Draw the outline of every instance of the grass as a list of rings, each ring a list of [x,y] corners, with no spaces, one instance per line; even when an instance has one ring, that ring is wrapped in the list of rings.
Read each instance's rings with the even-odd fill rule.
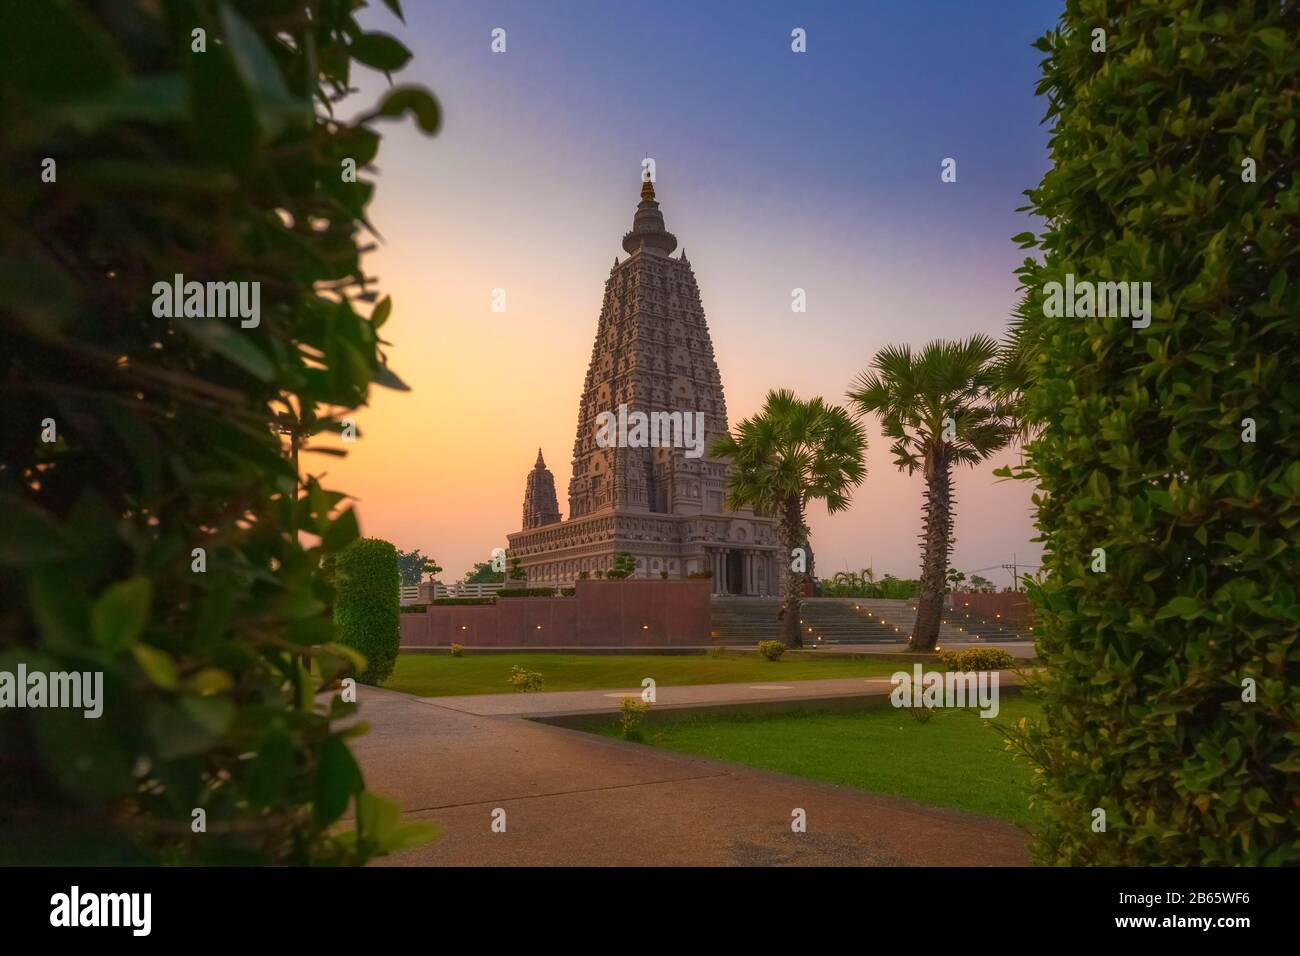
[[[639,688],[644,677],[652,677],[658,686],[725,683],[786,681],[808,679],[890,676],[902,666],[895,662],[853,659],[832,659],[768,662],[753,655],[716,658],[706,655],[595,655],[532,653],[475,655],[471,652],[458,659],[446,653],[399,655],[394,672],[384,687],[420,696],[445,696],[512,692],[506,678],[514,665],[544,674],[544,691]]]
[[[906,798],[933,805],[952,807],[997,817],[1027,828],[1031,820],[1027,805],[1032,773],[1027,764],[1006,752],[997,725],[1038,716],[1039,705],[1022,695],[1005,695],[997,718],[981,718],[976,710],[939,709],[927,723],[918,722],[908,711],[888,707],[851,713],[794,714],[765,717],[700,717],[664,725],[647,724],[643,729],[646,744],[672,750]],[[600,731],[607,736],[621,736],[616,724]]]

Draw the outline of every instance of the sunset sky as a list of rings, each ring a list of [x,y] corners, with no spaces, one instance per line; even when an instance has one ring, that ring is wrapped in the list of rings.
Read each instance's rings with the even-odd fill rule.
[[[1043,0],[862,3],[845,13],[793,4],[544,2],[408,3],[405,28],[376,2],[365,22],[404,40],[415,60],[394,79],[428,86],[446,114],[440,135],[424,138],[409,123],[385,125],[371,218],[384,240],[367,265],[396,306],[386,327],[391,363],[412,392],[374,391],[347,460],[306,456],[305,466],[357,497],[363,532],[437,557],[450,583],[519,529],[526,474],[542,446],[565,515],[578,403],[608,273],[638,201],[640,161],[655,158],[660,208],[696,271],[733,426],[775,386],[837,402],[879,347],[1003,331],[1016,298],[1015,268],[1023,256],[1009,237],[1034,225],[1018,208],[1046,167],[1045,103],[1033,96],[1040,55],[1030,44],[1052,25],[1060,3]],[[874,565],[876,573],[917,576],[922,480],[898,473],[875,421],[869,421],[868,475],[849,512],[830,517],[814,506],[810,520],[819,574]],[[957,472],[955,566],[967,572],[1012,560],[1037,564],[1027,486],[993,478],[992,469],[1017,457],[1007,450],[984,467]],[[381,93],[384,78],[362,76],[357,110]],[[944,157],[957,159],[957,183],[939,181]],[[806,29],[808,53],[790,52],[793,28]],[[791,313],[791,289],[806,289],[807,313]],[[504,27],[508,51],[491,53],[490,32]],[[491,312],[492,289],[506,289],[507,312]],[[1003,586],[1010,575],[998,570],[984,574]]]

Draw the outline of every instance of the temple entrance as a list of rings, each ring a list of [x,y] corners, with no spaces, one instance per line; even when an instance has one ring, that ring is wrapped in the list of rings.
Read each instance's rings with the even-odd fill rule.
[[[736,551],[728,551],[725,556],[726,584],[725,593],[732,595],[744,595],[746,591],[743,570],[743,555]]]

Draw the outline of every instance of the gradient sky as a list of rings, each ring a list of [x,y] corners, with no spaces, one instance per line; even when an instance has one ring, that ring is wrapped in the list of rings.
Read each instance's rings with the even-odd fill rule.
[[[695,269],[733,424],[756,410],[772,386],[840,402],[854,378],[885,344],[1003,332],[1016,297],[1014,269],[1023,256],[1009,237],[1034,225],[1016,209],[1046,167],[1045,103],[1033,96],[1040,56],[1030,43],[1053,25],[1061,6],[1052,0],[909,0],[853,4],[532,2],[407,2],[405,28],[376,2],[363,22],[401,38],[415,54],[397,81],[427,85],[444,106],[444,128],[430,140],[408,124],[385,124],[371,219],[384,240],[367,264],[396,306],[383,334],[393,343],[389,358],[412,392],[376,391],[357,419],[362,433],[345,460],[305,457],[305,466],[357,497],[363,532],[437,557],[446,582],[457,579],[520,526],[525,476],[542,446],[565,514],[578,404],[608,273],[636,207],[642,156],[655,158],[660,207]],[[831,517],[815,505],[810,516],[819,574],[874,565],[877,574],[917,575],[922,481],[897,472],[874,420],[869,423],[868,475],[850,511]],[[992,469],[1017,457],[1009,450],[981,468],[957,472],[955,567],[969,571],[1012,560],[1037,564],[1027,487],[993,478]],[[385,80],[374,73],[359,78],[358,110],[381,92]],[[507,53],[490,53],[490,31],[507,30]],[[957,159],[957,183],[940,182],[940,162]],[[808,53],[791,53],[790,32],[806,29]],[[806,289],[807,313],[791,313],[791,289]],[[491,312],[492,289],[506,289],[507,312]]]

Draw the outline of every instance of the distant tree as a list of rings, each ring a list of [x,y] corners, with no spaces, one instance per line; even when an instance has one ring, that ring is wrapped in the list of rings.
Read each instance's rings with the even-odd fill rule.
[[[490,562],[477,562],[464,579],[464,583],[469,584],[504,583],[506,579],[505,571],[494,571]]]
[[[397,553],[402,585],[407,587],[420,585],[424,574],[435,575],[443,570],[434,560],[423,555],[418,549],[408,552],[399,550]]]
[[[811,501],[822,500],[831,514],[848,508],[852,489],[865,477],[864,455],[866,440],[861,427],[842,407],[827,405],[821,397],[803,402],[788,390],[771,390],[760,413],[739,423],[734,433],[719,436],[710,447],[713,457],[730,459],[732,466],[726,487],[729,508],[749,507],[778,518],[778,532],[786,559],[802,546],[808,554],[809,530],[806,523],[806,505]],[[783,641],[789,647],[802,647],[799,617],[805,575],[787,569],[781,612]]]
[[[987,593],[993,589],[993,582],[985,578],[978,574],[972,574],[970,580],[971,586],[976,592]]]
[[[946,577],[949,591],[958,591],[966,578],[966,574],[954,568],[949,568]]]

